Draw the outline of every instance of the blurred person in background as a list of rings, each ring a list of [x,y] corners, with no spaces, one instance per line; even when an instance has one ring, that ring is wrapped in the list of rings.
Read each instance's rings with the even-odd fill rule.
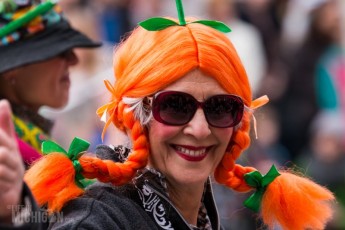
[[[313,4],[310,5],[309,18],[310,16],[310,25],[302,45],[293,52],[288,55],[289,64],[286,87],[281,96],[276,102],[276,106],[279,112],[281,119],[281,131],[282,129],[281,143],[287,147],[293,160],[299,155],[309,142],[309,129],[312,121],[315,116],[322,107],[316,98],[322,98],[326,101],[333,100],[336,87],[342,87],[344,86],[329,87],[327,90],[321,88],[332,85],[335,86],[334,82],[329,83],[330,78],[325,72],[324,65],[319,64],[326,51],[335,44],[335,39],[339,39],[340,30],[339,23],[340,22],[337,7],[337,0],[313,0]],[[339,76],[345,77],[341,71]],[[317,83],[321,81],[328,81],[329,82]],[[317,76],[322,72],[323,76]]]
[[[342,18],[341,14],[345,15],[345,9],[341,7],[342,3],[338,0],[329,0],[321,7],[315,10],[314,14],[320,14],[320,29],[329,36],[330,42],[319,59],[316,68],[316,93],[318,105],[321,110],[333,111],[341,114],[341,116],[345,117],[345,46],[344,37],[341,36],[344,31],[345,21],[341,21],[344,17]],[[343,141],[345,141],[345,137],[344,135]]]
[[[98,144],[102,144],[101,135],[103,124],[99,119],[95,112],[97,108],[108,100],[104,86],[103,80],[111,79],[113,74],[112,59],[107,58],[112,55],[114,49],[113,44],[103,40],[101,30],[99,14],[102,2],[92,2],[64,0],[62,5],[63,11],[73,27],[95,40],[102,40],[103,45],[100,48],[91,50],[79,49],[74,49],[79,59],[78,65],[74,66],[70,69],[71,82],[70,99],[66,107],[61,110],[46,108],[42,109],[42,114],[54,120],[55,124],[51,136],[62,146],[67,148],[71,140],[76,136],[90,141],[93,150]],[[109,131],[102,142],[107,143],[117,143],[117,138],[121,136]]]
[[[85,35],[71,27],[69,23],[63,16],[59,7],[50,2],[30,1],[1,1],[0,14],[0,98],[9,100],[13,111],[13,120],[16,130],[18,144],[26,166],[41,156],[41,143],[50,138],[50,133],[53,123],[39,114],[40,107],[45,106],[56,108],[63,108],[67,103],[69,98],[70,78],[70,68],[78,63],[78,59],[73,49],[77,47],[92,48],[99,47],[101,43],[96,43]],[[45,12],[37,14],[33,18],[27,16],[34,14],[39,7],[45,7]],[[12,23],[25,22],[14,27]],[[30,9],[34,12],[29,14]]]

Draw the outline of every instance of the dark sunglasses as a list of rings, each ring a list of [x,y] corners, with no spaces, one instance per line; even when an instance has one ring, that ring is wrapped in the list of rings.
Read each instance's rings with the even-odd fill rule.
[[[241,98],[237,96],[223,94],[210,97],[203,102],[199,102],[191,95],[183,92],[173,91],[163,91],[153,96],[151,103],[152,101],[152,113],[154,118],[159,122],[167,125],[176,126],[184,125],[191,121],[199,107],[203,109],[208,124],[214,127],[223,128],[234,127],[241,121],[243,114],[244,104]]]

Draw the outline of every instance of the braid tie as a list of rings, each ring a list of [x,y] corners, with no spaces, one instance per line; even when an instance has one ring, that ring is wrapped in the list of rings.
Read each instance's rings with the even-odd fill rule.
[[[54,142],[50,141],[43,142],[42,147],[42,151],[45,155],[32,166],[26,173],[24,177],[34,196],[40,206],[47,204],[49,213],[60,210],[62,208],[63,204],[76,197],[82,194],[85,186],[82,173],[82,165],[79,159],[80,154],[82,154],[89,148],[89,143],[79,138],[74,138],[68,151],[65,150],[60,146]]]
[[[81,182],[84,178],[82,174],[81,175],[82,168],[80,163],[78,159],[79,155],[82,154],[89,148],[90,144],[86,141],[82,139],[75,137],[72,142],[70,146],[68,151],[65,150],[55,142],[49,140],[42,143],[42,153],[46,155],[53,152],[57,152],[65,154],[72,162],[75,172],[75,181],[78,186],[83,189],[86,186]]]
[[[244,206],[256,212],[258,212],[260,208],[263,196],[266,190],[266,187],[275,180],[276,177],[280,176],[280,174],[277,169],[273,164],[271,168],[269,171],[266,175],[262,176],[259,171],[253,171],[245,174],[244,177],[245,180],[248,185],[255,188],[256,190],[249,198],[244,201]]]

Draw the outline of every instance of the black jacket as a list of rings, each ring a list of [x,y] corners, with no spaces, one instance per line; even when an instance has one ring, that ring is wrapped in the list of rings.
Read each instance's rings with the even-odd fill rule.
[[[62,221],[58,221],[50,225],[49,229],[103,229],[136,230],[141,229],[146,230],[163,229],[192,230],[169,200],[159,183],[153,177],[157,176],[147,171],[134,182],[136,183],[117,187],[107,184],[98,183],[91,186],[83,196],[68,203],[62,210]],[[218,215],[213,198],[210,184],[208,183],[204,197],[204,201],[213,229],[217,230],[220,229]]]

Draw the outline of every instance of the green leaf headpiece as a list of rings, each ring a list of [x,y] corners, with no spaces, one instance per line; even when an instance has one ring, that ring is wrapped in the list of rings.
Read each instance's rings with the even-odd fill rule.
[[[173,26],[185,26],[186,24],[195,23],[199,23],[213,28],[219,31],[226,33],[231,31],[231,30],[228,26],[223,23],[219,21],[207,20],[199,20],[187,23],[185,20],[183,7],[182,2],[182,0],[176,0],[176,4],[178,15],[179,23],[176,22],[172,20],[160,17],[156,17],[150,18],[139,23],[140,26],[149,31],[157,31],[165,29],[168,27]]]

